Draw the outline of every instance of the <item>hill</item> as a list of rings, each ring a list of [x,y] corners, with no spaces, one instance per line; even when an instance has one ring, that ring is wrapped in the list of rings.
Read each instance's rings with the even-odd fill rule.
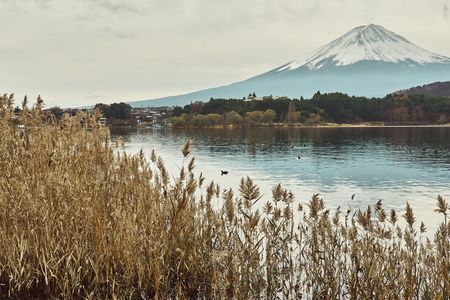
[[[395,92],[395,94],[400,95],[424,95],[438,97],[450,97],[450,81],[446,81],[448,82],[437,82],[420,86],[418,86],[408,89],[402,90]]]
[[[319,90],[326,93],[341,92],[353,95],[369,97],[382,97],[389,93],[406,88],[432,82],[450,80],[450,58],[426,50],[414,44],[405,38],[378,25],[371,24],[357,27],[306,56],[302,58],[293,60],[262,74],[243,81],[224,86],[202,90],[182,95],[173,96],[150,100],[129,102],[133,107],[177,105],[182,106],[197,100],[207,101],[211,98],[241,98],[254,91],[259,96],[268,95],[286,96],[293,98],[309,98]]]

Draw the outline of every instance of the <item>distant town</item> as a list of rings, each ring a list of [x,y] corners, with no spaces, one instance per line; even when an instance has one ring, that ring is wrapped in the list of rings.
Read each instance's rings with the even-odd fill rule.
[[[59,107],[52,107],[45,110],[48,114],[52,114],[59,120],[65,112],[70,115],[74,115],[81,110],[90,113],[94,113],[97,108],[102,113],[98,123],[103,125],[114,126],[147,127],[156,128],[165,127],[171,125],[172,118],[178,116],[191,105],[203,105],[203,101],[194,101],[184,108],[176,106],[166,106],[154,107],[150,106],[146,107],[132,107],[128,104],[123,102],[110,104],[97,103],[94,107],[78,109],[73,108],[63,109]],[[286,96],[258,96],[254,93],[250,93],[247,97],[243,97],[241,101],[257,101],[278,100],[280,99],[289,100]],[[18,113],[21,111],[17,106],[14,112]]]
[[[168,126],[177,127],[217,127],[226,126],[241,127],[264,126],[287,126],[291,125],[310,126],[342,124],[395,125],[450,124],[450,97],[437,93],[446,87],[446,83],[438,83],[387,95],[382,98],[371,98],[350,96],[342,93],[322,93],[318,92],[310,99],[292,99],[281,96],[258,96],[253,93],[239,99],[217,99],[211,98],[208,102],[194,101],[185,106],[135,107],[123,102],[110,104],[97,103],[94,107],[82,110],[92,114],[97,110],[101,113],[99,123],[110,126],[129,127],[145,127],[160,128]],[[56,119],[60,119],[65,112],[74,115],[80,109],[68,109],[64,110],[58,107],[53,107],[45,110],[48,114],[52,114]],[[17,107],[14,112],[19,113],[21,109]]]

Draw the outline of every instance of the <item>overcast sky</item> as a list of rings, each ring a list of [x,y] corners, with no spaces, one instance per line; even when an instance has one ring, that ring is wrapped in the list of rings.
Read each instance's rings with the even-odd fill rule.
[[[450,57],[450,0],[228,0],[0,0],[0,93],[15,93],[20,100],[26,94],[34,99],[40,93],[48,107],[57,105],[62,107],[111,102],[148,99],[178,94],[239,81],[281,65],[317,48],[357,26],[370,23],[378,24],[403,36],[426,49]]]

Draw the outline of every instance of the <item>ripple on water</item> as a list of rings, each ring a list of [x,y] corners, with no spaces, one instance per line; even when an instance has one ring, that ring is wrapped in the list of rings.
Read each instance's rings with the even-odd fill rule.
[[[438,219],[433,211],[438,193],[450,201],[450,128],[401,127],[402,128],[344,128],[332,129],[285,128],[193,130],[131,130],[118,133],[112,132],[112,139],[121,136],[125,142],[125,152],[136,153],[142,149],[149,155],[152,149],[162,156],[170,172],[178,172],[183,160],[181,153],[182,146],[189,137],[193,138],[192,152],[196,159],[197,172],[202,172],[208,180],[218,182],[224,188],[232,187],[237,192],[240,178],[249,176],[259,185],[265,197],[270,197],[272,187],[279,183],[294,192],[297,202],[307,202],[312,194],[319,192],[329,207],[340,206],[364,209],[382,198],[386,208],[403,209],[407,200],[414,207],[418,220],[424,220],[430,231],[437,226]],[[219,175],[222,169],[231,172],[225,176]],[[356,194],[355,201],[350,200],[351,194]]]

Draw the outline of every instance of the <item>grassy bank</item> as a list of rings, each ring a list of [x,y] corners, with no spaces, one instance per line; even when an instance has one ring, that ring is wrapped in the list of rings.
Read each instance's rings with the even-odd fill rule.
[[[0,103],[0,299],[45,299],[50,298],[81,299],[168,299],[241,299],[274,298],[295,299],[303,298],[328,299],[444,299],[449,296],[450,248],[449,206],[442,197],[437,198],[436,216],[443,220],[432,241],[424,238],[425,226],[416,220],[412,210],[407,204],[404,212],[384,211],[381,201],[363,211],[330,211],[316,194],[305,204],[280,186],[274,186],[272,199],[261,199],[259,189],[249,178],[244,178],[236,191],[220,189],[216,183],[208,183],[196,170],[189,140],[180,152],[185,158],[184,166],[174,178],[167,172],[162,158],[153,152],[148,158],[142,152],[132,156],[116,152],[114,145],[110,145],[108,129],[98,125],[96,117],[81,113],[73,117],[64,116],[60,122],[44,116],[39,103],[29,110],[25,105],[19,117],[13,117],[12,97],[2,96]],[[399,227],[399,217],[406,220],[406,227]]]

